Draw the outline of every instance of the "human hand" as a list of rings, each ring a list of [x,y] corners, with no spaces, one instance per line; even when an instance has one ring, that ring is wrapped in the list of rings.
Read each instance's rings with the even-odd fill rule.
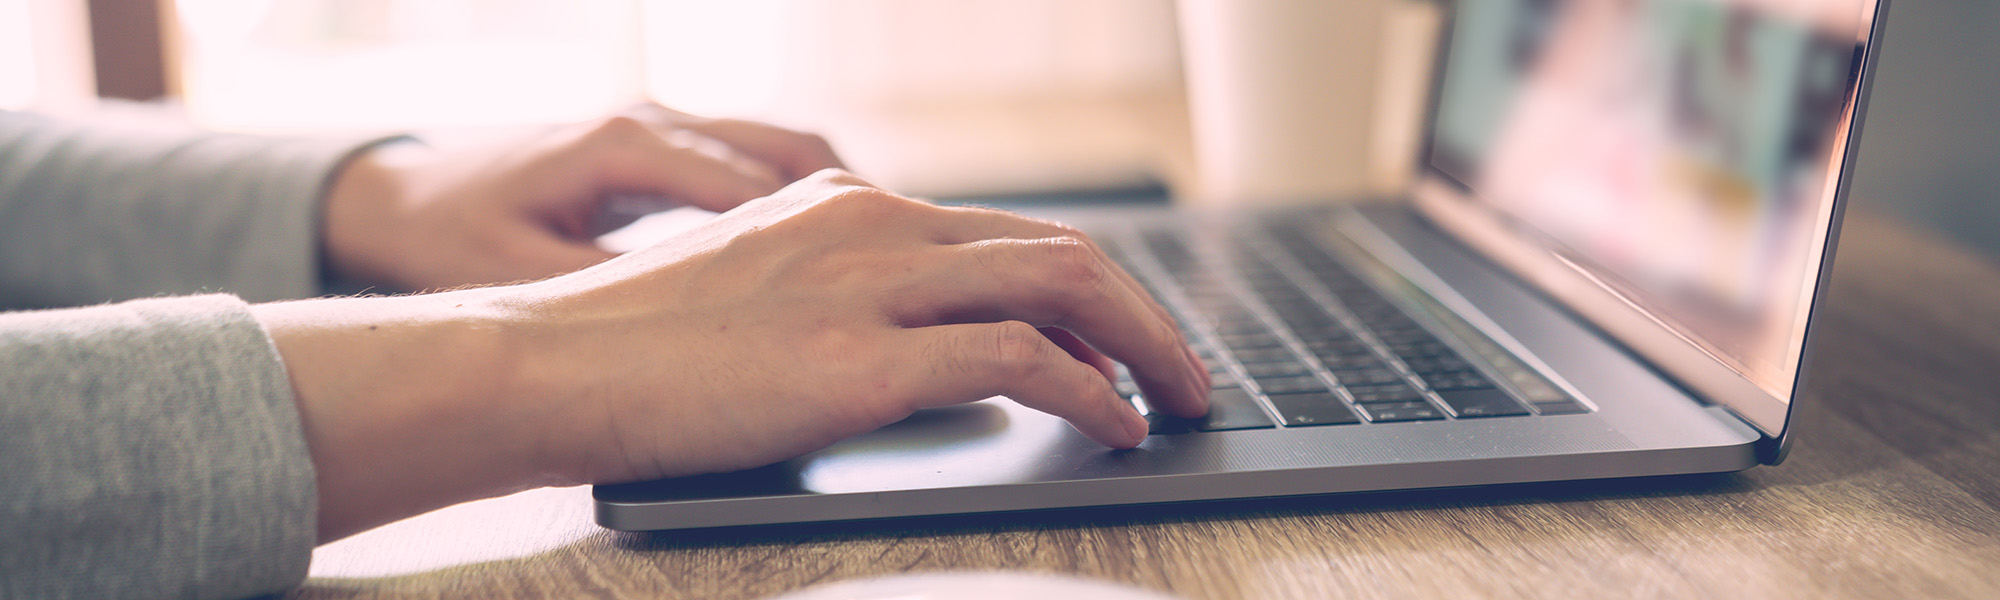
[[[1166,312],[1083,235],[1068,227],[988,209],[940,207],[896,196],[831,170],[742,206],[672,240],[575,273],[534,283],[409,297],[325,300],[261,305],[253,309],[271,332],[291,374],[320,483],[322,541],[450,503],[551,483],[606,483],[742,469],[790,458],[902,419],[916,410],[1005,395],[1022,404],[1065,418],[1086,436],[1113,447],[1129,448],[1143,441],[1147,424],[1110,386],[1109,359],[1127,364],[1154,409],[1190,418],[1206,412],[1207,375]]]
[[[988,209],[939,207],[889,194],[842,172],[828,171],[738,208],[674,240],[563,278],[497,291],[495,302],[516,314],[509,326],[540,342],[527,352],[543,379],[524,386],[571,411],[551,445],[574,444],[572,475],[580,482],[613,482],[749,468],[789,458],[902,419],[917,409],[969,402],[1000,394],[1070,421],[1080,432],[1110,447],[1129,448],[1144,440],[1145,420],[1111,388],[1110,358],[1126,364],[1158,410],[1195,417],[1206,412],[1207,378],[1170,316],[1084,235],[1066,226]]]
[[[352,159],[336,176],[325,201],[322,242],[326,266],[336,274],[355,281],[402,290],[438,289],[465,285],[538,279],[583,268],[614,256],[594,244],[594,227],[609,198],[621,194],[657,196],[719,212],[772,192],[819,169],[841,166],[830,147],[819,137],[750,121],[703,118],[648,104],[588,123],[554,130],[514,143],[443,152],[414,142],[385,144]]]

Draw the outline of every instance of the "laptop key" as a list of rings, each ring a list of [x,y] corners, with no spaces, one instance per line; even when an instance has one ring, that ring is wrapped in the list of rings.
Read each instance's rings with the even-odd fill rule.
[[[1343,385],[1352,386],[1375,385],[1395,383],[1403,381],[1403,377],[1392,370],[1383,368],[1343,369],[1333,370],[1334,378]]]
[[[1270,362],[1248,363],[1244,365],[1246,373],[1253,378],[1299,375],[1307,375],[1312,372],[1307,365],[1294,361],[1287,362]]]
[[[1389,422],[1431,420],[1443,419],[1445,415],[1427,402],[1417,401],[1409,402],[1369,404],[1359,405],[1368,415],[1370,420],[1376,422]]]
[[[1211,372],[1211,388],[1217,390],[1228,388],[1236,388],[1241,386],[1235,376],[1225,371],[1220,372]]]
[[[1367,386],[1350,386],[1346,388],[1357,404],[1382,403],[1395,403],[1417,401],[1422,401],[1422,395],[1414,388],[1406,384],[1399,384]]]
[[[1205,417],[1197,419],[1185,419],[1154,413],[1148,416],[1150,434],[1157,435],[1184,433],[1195,431],[1203,432],[1274,428],[1275,424],[1259,406],[1248,392],[1239,388],[1213,390],[1210,395],[1210,411]]]
[[[1323,392],[1329,389],[1325,384],[1315,377],[1309,376],[1292,376],[1255,379],[1258,385],[1266,394],[1281,394],[1305,392]]]
[[[1587,413],[1589,409],[1577,401],[1565,400],[1542,402],[1537,402],[1533,404],[1537,413],[1544,415],[1562,415]]]
[[[1439,397],[1461,418],[1474,418],[1528,415],[1528,411],[1505,392],[1496,388],[1473,390],[1447,391],[1439,392]]]
[[[1302,393],[1270,395],[1270,400],[1288,426],[1321,426],[1359,423],[1360,419],[1353,411],[1343,404],[1338,396],[1330,393]]]
[[[1238,361],[1245,364],[1271,362],[1286,362],[1296,360],[1293,352],[1286,348],[1263,348],[1238,350],[1233,353]]]
[[[1394,345],[1401,344],[1414,344],[1422,342],[1436,342],[1437,338],[1426,332],[1416,329],[1394,329],[1386,330],[1377,327],[1376,336],[1386,344]]]
[[[1453,352],[1450,348],[1439,342],[1433,341],[1402,343],[1392,343],[1388,345],[1392,352],[1405,359],[1443,356]]]
[[[1473,367],[1455,353],[1430,357],[1413,358],[1404,361],[1412,371],[1421,376],[1450,371],[1467,370]]]
[[[1330,370],[1341,371],[1372,369],[1387,369],[1390,367],[1383,360],[1371,353],[1348,354],[1324,353],[1315,356]]]
[[[1306,339],[1306,345],[1318,356],[1342,355],[1357,355],[1374,356],[1373,352],[1366,343],[1351,337],[1341,337],[1332,339]]]
[[[1232,349],[1248,349],[1282,347],[1284,343],[1282,339],[1268,332],[1263,333],[1234,335],[1222,335],[1218,338],[1227,346]]]
[[[1422,377],[1432,389],[1440,391],[1461,390],[1492,389],[1493,385],[1490,381],[1476,371],[1465,370],[1426,374]]]

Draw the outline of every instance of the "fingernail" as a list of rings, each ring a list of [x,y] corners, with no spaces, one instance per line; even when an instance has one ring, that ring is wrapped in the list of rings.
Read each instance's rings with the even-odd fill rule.
[[[1149,426],[1144,417],[1139,414],[1135,407],[1126,412],[1125,425],[1127,432],[1127,439],[1131,442],[1123,447],[1127,448],[1134,447],[1142,443],[1149,432]]]

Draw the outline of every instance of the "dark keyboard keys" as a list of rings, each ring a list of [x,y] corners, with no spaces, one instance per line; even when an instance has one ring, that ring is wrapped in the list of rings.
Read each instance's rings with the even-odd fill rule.
[[[1333,371],[1336,380],[1344,386],[1354,386],[1377,385],[1395,383],[1403,381],[1402,376],[1393,371],[1386,368],[1368,368],[1364,369],[1337,369]]]
[[[1211,391],[1209,413],[1201,419],[1181,419],[1157,413],[1148,416],[1151,433],[1156,435],[1200,431],[1204,432],[1272,428],[1276,425],[1245,390],[1238,388]]]
[[[1170,277],[1156,282],[1141,282],[1151,291],[1177,293],[1194,309],[1175,316],[1185,328],[1221,342],[1197,351],[1214,378],[1213,411],[1207,418],[1187,420],[1151,416],[1156,434],[1275,427],[1257,399],[1263,393],[1286,427],[1304,427],[1369,422],[1394,422],[1586,413],[1590,409],[1531,374],[1518,374],[1483,361],[1474,365],[1369,283],[1351,271],[1301,229],[1280,224],[1260,240],[1291,256],[1284,260],[1268,260],[1263,244],[1241,243],[1218,248],[1185,240],[1176,232],[1159,231],[1142,234],[1143,243]],[[1305,345],[1312,359],[1295,355],[1286,340],[1294,337]],[[1117,383],[1120,393],[1131,395],[1137,391],[1128,374]],[[1497,387],[1494,378],[1505,379],[1521,398]],[[1330,372],[1337,388],[1315,373],[1320,365]],[[1330,291],[1339,309],[1318,300]],[[1294,279],[1293,267],[1303,267],[1306,279]],[[1366,334],[1348,327],[1350,314]],[[1238,375],[1256,381],[1254,393]]]
[[[1246,364],[1272,362],[1286,362],[1295,360],[1295,356],[1292,351],[1286,348],[1280,347],[1276,348],[1263,348],[1238,350],[1233,353],[1238,362]]]
[[[1413,358],[1404,361],[1410,368],[1414,372],[1421,376],[1431,373],[1472,369],[1471,365],[1455,354],[1430,357]]]
[[[1452,350],[1441,342],[1433,341],[1420,341],[1405,343],[1388,343],[1387,345],[1393,353],[1406,360],[1418,358],[1437,357],[1455,354]]]
[[[1220,336],[1231,336],[1269,334],[1269,328],[1259,321],[1249,320],[1228,319],[1218,321],[1215,330]]]
[[[1416,401],[1422,401],[1422,395],[1414,388],[1406,384],[1393,384],[1389,385],[1361,386],[1348,386],[1347,390],[1357,404],[1384,403],[1396,403]]]
[[[1475,371],[1466,370],[1425,374],[1422,377],[1431,388],[1438,391],[1465,390],[1494,389],[1493,384],[1482,375]]]
[[[1544,415],[1556,415],[1579,414],[1588,412],[1588,408],[1579,402],[1566,400],[1532,403],[1537,413]]]
[[[1360,355],[1373,356],[1372,350],[1363,342],[1350,336],[1344,335],[1340,337],[1315,339],[1306,337],[1306,346],[1317,355],[1323,356],[1349,356]]]
[[[1433,420],[1444,419],[1444,414],[1426,401],[1411,401],[1409,402],[1368,404],[1359,405],[1368,415],[1370,420],[1376,422],[1387,422]]]
[[[1284,394],[1306,392],[1322,392],[1328,390],[1327,386],[1316,377],[1307,375],[1305,376],[1292,376],[1255,379],[1259,387],[1265,394]]]
[[[1302,393],[1270,395],[1270,400],[1288,426],[1316,426],[1360,423],[1360,419],[1353,411],[1343,404],[1339,397],[1330,393]]]
[[[1225,371],[1221,372],[1215,372],[1211,371],[1211,388],[1215,390],[1240,387],[1240,383],[1235,376]]]
[[[1245,371],[1251,378],[1262,378],[1284,376],[1308,375],[1312,372],[1307,365],[1294,361],[1289,362],[1268,362],[1248,363],[1244,365]]]
[[[1224,345],[1233,350],[1247,349],[1275,348],[1284,346],[1283,340],[1275,335],[1268,332],[1228,335],[1219,335],[1218,337]]]
[[[1372,354],[1322,354],[1317,357],[1329,370],[1338,371],[1346,371],[1368,369],[1389,369],[1387,363]]]
[[[1528,415],[1527,409],[1513,399],[1504,391],[1490,387],[1485,389],[1453,391],[1443,391],[1439,393],[1440,398],[1461,418],[1475,418]]]

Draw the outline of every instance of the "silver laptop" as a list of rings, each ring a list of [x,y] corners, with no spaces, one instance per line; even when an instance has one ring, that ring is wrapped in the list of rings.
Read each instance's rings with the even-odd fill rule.
[[[800,458],[750,471],[595,487],[597,521],[610,529],[641,531],[1283,496],[1741,470],[1782,461],[1832,260],[1887,0],[1464,0],[1442,39],[1420,181],[1411,197],[1391,202],[1270,212],[1192,213],[1164,208],[1079,208],[1048,213],[1083,227],[1175,312],[1215,375],[1211,414],[1195,421],[1152,416],[1153,434],[1134,450],[1114,451],[1087,439],[1060,420],[999,398],[930,411]],[[1129,380],[1118,386],[1144,407]]]

